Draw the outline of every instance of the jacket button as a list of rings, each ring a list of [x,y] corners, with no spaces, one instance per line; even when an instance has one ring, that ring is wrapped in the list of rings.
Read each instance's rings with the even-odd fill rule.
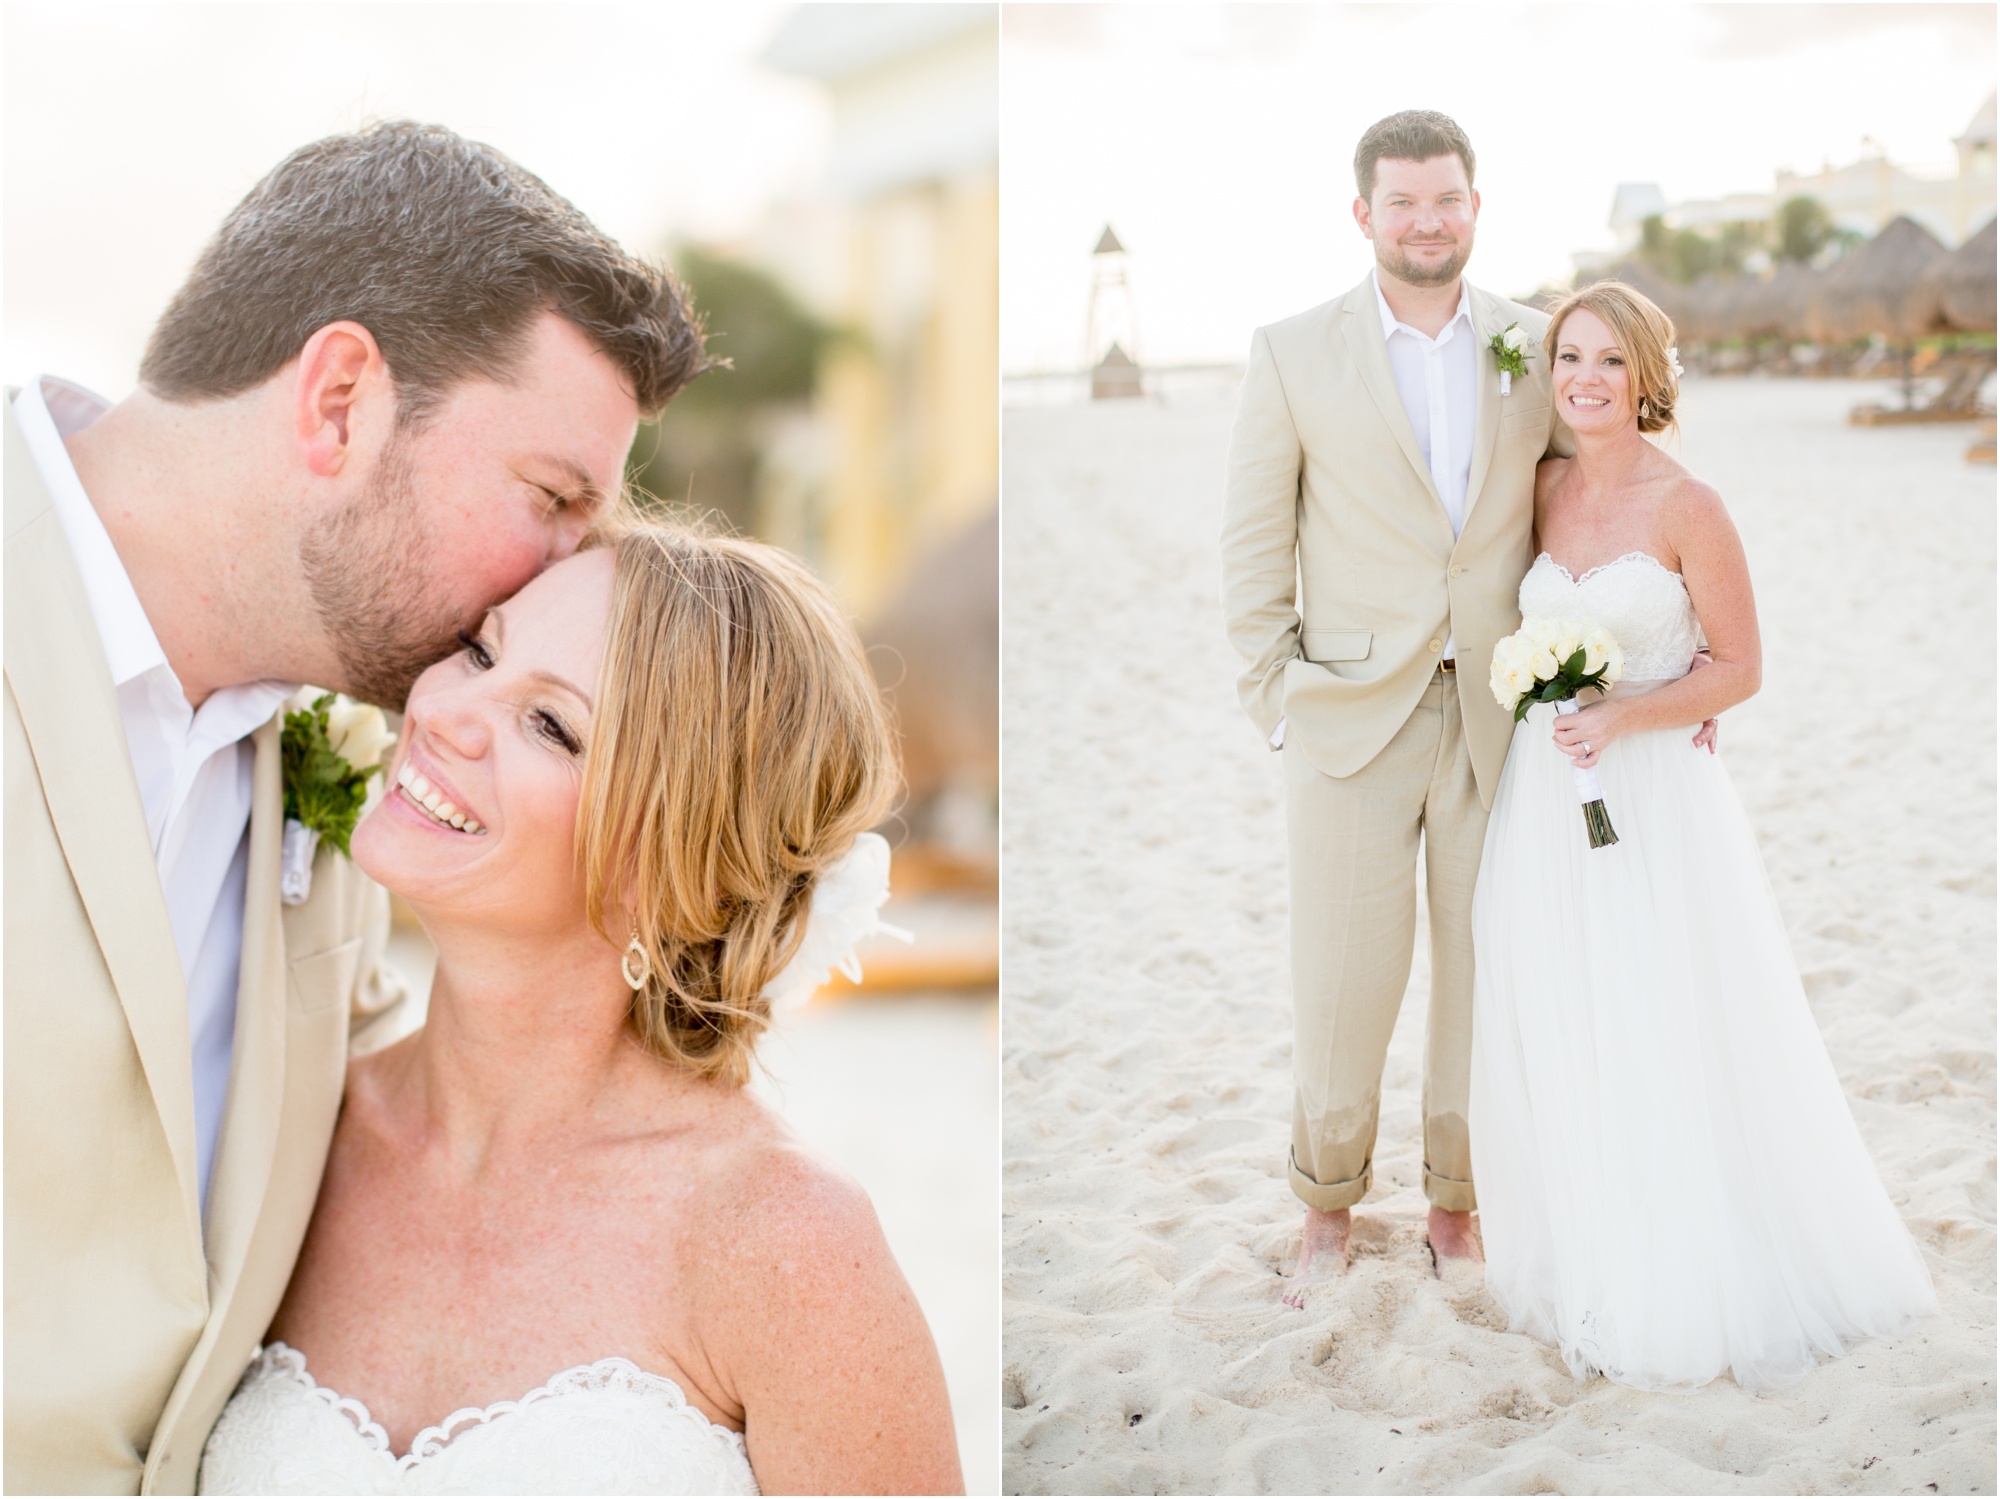
[[[1461,576],[1464,570],[1460,565],[1452,565],[1449,570],[1449,576],[1455,579]]]
[[[1428,649],[1434,653],[1443,651],[1443,641],[1440,639],[1432,639],[1428,645]]]

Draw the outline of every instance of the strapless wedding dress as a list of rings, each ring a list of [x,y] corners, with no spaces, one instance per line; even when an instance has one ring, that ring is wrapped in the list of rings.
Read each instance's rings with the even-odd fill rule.
[[[1749,822],[1719,758],[1691,746],[1694,725],[1625,736],[1608,745],[1596,769],[1618,844],[1591,850],[1566,757],[1550,742],[1554,705],[1537,705],[1516,729],[1490,816],[1473,906],[1475,1000],[1469,1124],[1490,1291],[1517,1330],[1556,1345],[1577,1378],[1594,1371],[1641,1389],[1692,1389],[1726,1371],[1750,1391],[1784,1385],[1864,1337],[1893,1335],[1936,1306],[1928,1271],[1867,1155],[1808,1006]],[[1622,645],[1628,671],[1613,695],[1651,691],[1686,673],[1698,630],[1681,577],[1641,552],[1573,578],[1544,553],[1519,589],[1522,614],[1602,624]]]
[[[386,1434],[362,1404],[316,1384],[299,1352],[276,1341],[260,1351],[229,1401],[205,1448],[199,1483],[202,1494],[308,1495],[585,1494],[758,1495],[741,1434],[711,1423],[674,1382],[617,1357],[565,1371],[521,1399],[460,1411],[418,1435],[409,1455],[393,1455]]]

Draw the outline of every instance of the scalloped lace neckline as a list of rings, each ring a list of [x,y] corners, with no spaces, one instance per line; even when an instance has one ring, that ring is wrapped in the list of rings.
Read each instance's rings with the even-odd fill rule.
[[[1679,583],[1685,590],[1685,581],[1682,574],[1668,568],[1655,557],[1642,550],[1633,550],[1605,563],[1589,568],[1580,576],[1572,575],[1567,568],[1546,551],[1539,552],[1537,560],[1546,560],[1574,586],[1581,586],[1597,575],[1626,562],[1641,561],[1651,563],[1654,568]]]
[[[612,1357],[565,1369],[519,1399],[499,1401],[485,1407],[465,1407],[453,1412],[442,1422],[419,1431],[409,1452],[399,1457],[394,1454],[385,1428],[373,1419],[365,1404],[318,1383],[309,1371],[304,1354],[278,1339],[262,1348],[258,1356],[282,1366],[307,1390],[352,1421],[366,1446],[402,1473],[447,1451],[456,1437],[533,1404],[614,1380],[667,1395],[673,1404],[707,1417],[689,1402],[680,1386],[671,1378],[646,1371],[623,1357]],[[743,1435],[709,1420],[710,1430],[741,1451]]]

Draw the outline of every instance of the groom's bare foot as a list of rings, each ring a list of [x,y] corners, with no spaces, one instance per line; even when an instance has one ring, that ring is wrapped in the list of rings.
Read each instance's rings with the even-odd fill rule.
[[[1308,1208],[1300,1256],[1283,1299],[1284,1303],[1295,1308],[1304,1308],[1306,1291],[1310,1285],[1340,1277],[1348,1267],[1349,1209],[1324,1212]]]
[[[1449,1211],[1433,1206],[1428,1214],[1428,1241],[1433,1252],[1436,1273],[1440,1279],[1454,1278],[1451,1272],[1464,1271],[1483,1263],[1483,1251],[1472,1213]]]

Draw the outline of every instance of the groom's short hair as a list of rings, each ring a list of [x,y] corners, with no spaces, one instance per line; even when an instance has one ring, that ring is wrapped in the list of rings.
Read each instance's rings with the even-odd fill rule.
[[[503,378],[528,347],[532,328],[545,310],[575,324],[614,360],[644,413],[653,413],[706,366],[700,323],[672,272],[629,255],[540,179],[494,149],[436,125],[389,122],[301,147],[272,170],[228,215],[152,333],[139,376],[156,396],[183,403],[234,396],[262,384],[297,356],[314,331],[338,320],[358,321],[375,337],[396,386],[399,422],[422,422],[453,386],[471,377]]]
[[[1459,156],[1464,166],[1468,188],[1473,183],[1476,159],[1468,138],[1455,121],[1438,111],[1408,110],[1386,117],[1368,128],[1357,147],[1353,165],[1359,197],[1371,203],[1379,161],[1384,158],[1422,162],[1452,153]]]

